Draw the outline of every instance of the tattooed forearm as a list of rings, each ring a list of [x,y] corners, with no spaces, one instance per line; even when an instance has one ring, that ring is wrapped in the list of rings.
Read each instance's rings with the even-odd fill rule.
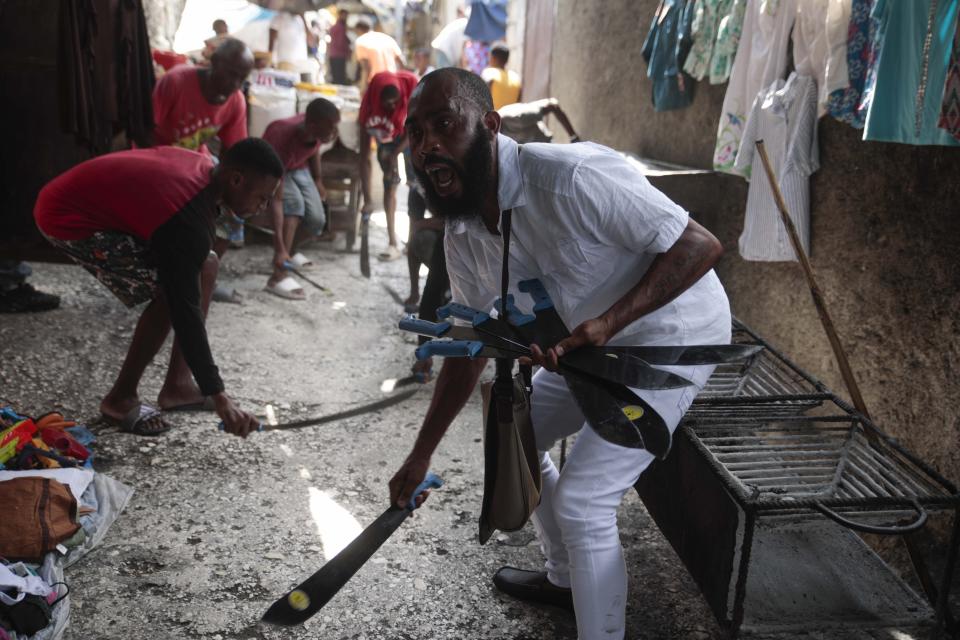
[[[636,319],[653,311],[668,303],[699,280],[718,260],[723,251],[719,241],[708,231],[691,219],[685,231],[673,246],[666,252],[657,256],[639,282],[603,315],[611,336],[618,332]]]

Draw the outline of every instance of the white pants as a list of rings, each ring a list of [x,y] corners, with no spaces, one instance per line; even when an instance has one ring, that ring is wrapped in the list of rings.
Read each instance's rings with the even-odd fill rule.
[[[543,477],[543,491],[541,501],[532,518],[545,554],[548,579],[557,586],[572,588],[579,640],[620,640],[624,636],[627,574],[616,522],[617,509],[626,492],[655,457],[645,450],[627,448],[605,441],[588,425],[561,375],[542,369],[534,376],[531,411]],[[713,366],[663,367],[691,379],[697,386],[658,391],[634,389],[664,420],[672,432],[713,370]],[[559,440],[580,432],[568,456],[560,473],[546,452]]]

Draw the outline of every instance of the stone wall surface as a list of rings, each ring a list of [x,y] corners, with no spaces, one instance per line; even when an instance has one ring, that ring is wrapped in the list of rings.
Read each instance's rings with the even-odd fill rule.
[[[954,482],[960,481],[960,339],[960,261],[956,245],[960,235],[960,149],[863,142],[858,131],[825,117],[820,123],[821,168],[812,179],[812,264],[870,410],[877,423]],[[650,100],[651,84],[639,52],[657,3],[653,0],[558,0],[550,87],[583,137],[640,155],[708,169],[725,87],[698,83],[693,106],[681,111],[654,113]],[[738,316],[842,396],[847,394],[798,264],[746,262],[739,257],[736,242],[742,228],[747,183],[736,177],[716,175],[657,183],[692,212],[721,239],[727,251],[718,268]]]

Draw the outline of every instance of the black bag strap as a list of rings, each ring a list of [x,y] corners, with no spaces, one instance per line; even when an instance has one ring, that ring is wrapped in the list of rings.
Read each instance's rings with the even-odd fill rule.
[[[494,386],[496,392],[498,417],[501,422],[507,422],[512,421],[513,417],[514,388],[513,383],[513,358],[496,358],[496,375]],[[503,242],[503,248],[501,274],[501,304],[500,309],[503,321],[509,324],[509,312],[506,304],[509,286],[509,250],[511,235],[512,209],[506,209],[501,214],[501,234]],[[524,384],[528,392],[532,391],[532,366],[526,365],[521,365],[520,370],[523,376]],[[518,158],[522,149],[522,145],[518,145]]]
[[[494,384],[494,389],[496,393],[498,419],[502,424],[512,422],[514,394],[512,374],[513,370],[513,358],[496,358],[496,376]],[[501,233],[503,241],[503,252],[501,276],[501,305],[502,319],[508,322],[508,313],[505,302],[509,285],[509,246],[510,242],[512,210],[508,209],[501,213]]]

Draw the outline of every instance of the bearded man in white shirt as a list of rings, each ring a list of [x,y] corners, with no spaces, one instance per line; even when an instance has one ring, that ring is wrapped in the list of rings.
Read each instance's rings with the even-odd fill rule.
[[[514,597],[575,609],[580,640],[623,638],[627,575],[616,524],[616,510],[624,494],[655,457],[646,450],[623,447],[604,440],[589,427],[557,368],[560,355],[584,345],[678,345],[730,343],[731,321],[727,297],[712,268],[723,252],[719,242],[612,150],[591,143],[519,145],[499,133],[500,115],[494,111],[488,87],[477,75],[448,67],[425,76],[411,97],[406,124],[415,169],[432,212],[446,219],[445,248],[453,300],[486,312],[499,296],[503,242],[500,233],[501,212],[512,209],[509,270],[511,290],[522,312],[530,312],[529,299],[515,288],[518,280],[540,278],[565,324],[573,329],[570,337],[545,351],[533,344],[534,363],[543,366],[534,377],[531,410],[543,479],[542,499],[532,518],[547,558],[544,572],[503,567],[494,577],[495,586]],[[404,505],[426,473],[434,450],[475,387],[486,361],[450,358],[444,362],[429,409],[412,451],[390,482],[391,500]],[[665,390],[632,390],[658,412],[672,432],[714,368],[710,366],[667,367],[694,382],[694,386]],[[558,439],[579,434],[561,473],[546,453]]]

